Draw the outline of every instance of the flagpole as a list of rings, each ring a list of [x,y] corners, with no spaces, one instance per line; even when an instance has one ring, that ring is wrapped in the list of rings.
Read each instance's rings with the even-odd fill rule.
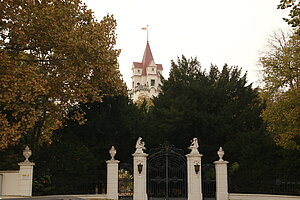
[[[149,43],[149,25],[147,25],[147,43]]]

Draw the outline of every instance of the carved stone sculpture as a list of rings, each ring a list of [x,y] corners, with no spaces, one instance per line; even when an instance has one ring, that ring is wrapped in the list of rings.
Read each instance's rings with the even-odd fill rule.
[[[136,153],[143,153],[143,150],[147,149],[145,147],[145,143],[146,142],[142,141],[142,137],[139,137],[136,143]]]
[[[28,158],[29,160],[29,158],[32,154],[32,153],[28,146],[27,145],[23,151],[23,156],[25,157],[25,161],[23,162],[29,162]]]
[[[219,157],[219,161],[224,161],[223,158],[223,157],[225,153],[222,148],[223,147],[220,147],[217,153]]]
[[[191,149],[191,154],[197,153],[198,154],[199,153],[198,150],[199,147],[198,140],[197,138],[193,138],[193,140],[191,140],[191,144],[189,148],[187,149]]]
[[[110,157],[111,155],[111,160],[114,160],[114,156],[115,156],[117,151],[116,150],[114,146],[113,145],[109,151]]]

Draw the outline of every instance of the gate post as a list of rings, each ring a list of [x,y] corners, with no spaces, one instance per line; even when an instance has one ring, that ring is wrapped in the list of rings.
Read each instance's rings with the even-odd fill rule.
[[[145,143],[143,142],[141,137],[139,137],[136,144],[136,150],[134,154],[132,154],[133,158],[133,165],[134,173],[133,171],[134,179],[134,183],[133,200],[147,200],[146,186],[147,182],[146,180],[147,162],[147,158],[148,154],[144,153],[143,150],[147,149],[144,147]]]
[[[192,143],[189,148],[191,150],[190,154],[187,154],[187,160],[188,180],[188,200],[202,200],[203,198],[202,191],[202,187],[201,180],[202,182],[201,173],[201,160],[202,154],[199,153],[198,148],[199,147],[197,138],[193,138]]]
[[[19,167],[19,175],[18,179],[19,195],[24,196],[32,196],[32,190],[33,172],[33,165],[34,167],[35,163],[29,161],[28,159],[31,155],[32,152],[31,151],[28,146],[26,146],[23,152],[23,156],[25,157],[25,161],[18,163]]]
[[[224,161],[223,158],[224,154],[225,154],[221,146],[217,153],[219,157],[219,160],[214,162],[216,171],[216,200],[228,200],[228,187],[227,170],[227,164],[229,163],[228,161]]]
[[[113,145],[109,151],[109,152],[111,156],[111,159],[107,161],[106,160],[107,166],[107,198],[117,200],[118,198],[118,165],[119,161],[114,159],[114,157],[116,153],[116,150]]]

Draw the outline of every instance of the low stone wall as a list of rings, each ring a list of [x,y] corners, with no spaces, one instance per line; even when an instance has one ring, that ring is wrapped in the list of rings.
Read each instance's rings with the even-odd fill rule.
[[[229,193],[229,200],[300,200],[300,196],[296,196],[282,195],[278,195],[260,194],[245,194],[233,193]]]
[[[104,199],[108,199],[106,194],[93,194],[95,195],[91,194],[93,195],[72,195],[72,196],[88,200],[93,200]]]
[[[40,199],[49,200],[75,200],[78,198],[84,199],[87,200],[111,200],[109,199],[108,199],[106,194],[93,194],[89,195],[60,195],[42,196],[35,196],[31,197],[25,196],[21,196],[17,195],[17,196],[12,195],[8,195],[0,196],[0,199],[6,199],[8,200],[12,198],[23,198],[26,200],[33,199],[42,200]]]
[[[0,185],[0,195],[18,195],[19,193],[18,183],[19,175],[19,171],[17,170],[12,170],[10,171],[0,171],[0,176],[1,174],[2,178]]]

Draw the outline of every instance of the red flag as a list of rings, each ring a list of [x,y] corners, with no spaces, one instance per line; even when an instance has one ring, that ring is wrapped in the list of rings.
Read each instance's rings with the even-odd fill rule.
[[[144,30],[147,30],[147,27],[143,27],[140,29]]]

